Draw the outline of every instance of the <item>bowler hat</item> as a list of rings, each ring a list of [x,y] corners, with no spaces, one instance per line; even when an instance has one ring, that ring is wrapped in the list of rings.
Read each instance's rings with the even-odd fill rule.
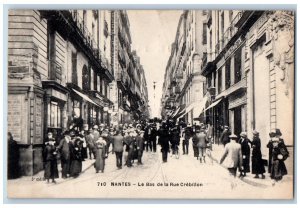
[[[276,136],[282,136],[282,134],[280,130],[281,129],[276,129],[275,132],[276,132]]]
[[[93,128],[94,129],[98,129],[98,125],[94,125]]]

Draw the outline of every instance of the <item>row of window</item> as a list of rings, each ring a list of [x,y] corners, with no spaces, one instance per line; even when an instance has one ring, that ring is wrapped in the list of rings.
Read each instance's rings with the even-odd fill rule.
[[[215,84],[217,84],[216,88],[217,86],[218,93],[222,92],[223,90],[222,76],[224,76],[225,76],[225,89],[227,89],[234,84],[238,83],[242,78],[242,48],[244,47],[240,47],[240,48],[236,50],[234,54],[226,60],[225,65],[224,75],[223,74],[223,68],[220,69],[216,72],[214,72],[207,77],[207,84],[208,88],[213,87],[215,87]],[[218,83],[216,83],[216,75],[218,79]]]

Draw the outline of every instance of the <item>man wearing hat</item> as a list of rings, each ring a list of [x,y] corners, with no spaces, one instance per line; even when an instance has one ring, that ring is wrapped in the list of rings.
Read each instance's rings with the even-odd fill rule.
[[[64,137],[60,142],[57,148],[60,152],[61,156],[60,158],[61,160],[62,174],[62,178],[67,178],[70,173],[70,142],[71,138],[68,131],[67,130],[64,134]]]
[[[93,155],[94,160],[96,157],[95,152],[95,150],[96,152],[95,147],[94,132],[93,129],[89,129],[89,132],[87,136],[86,134],[86,139],[87,147],[89,151],[89,158],[92,159],[92,153]]]
[[[264,173],[265,173],[265,169],[264,164],[262,159],[261,146],[261,141],[259,137],[259,133],[255,130],[253,132],[252,149],[252,174],[255,174],[255,177],[253,178],[259,178],[259,174],[261,174],[263,180],[265,178]]]
[[[138,130],[137,131],[136,141],[138,156],[137,155],[138,159],[138,165],[142,165],[143,164],[142,162],[142,158],[144,146],[144,131],[141,130],[141,125],[137,126]]]
[[[205,130],[205,126],[203,125],[200,130],[201,131],[197,130],[196,131],[196,135],[194,136],[198,137],[198,142],[197,146],[199,150],[199,158],[201,164],[203,160],[204,164],[205,162],[206,150],[207,144],[206,146],[207,140],[207,136]]]
[[[183,154],[187,154],[188,156],[189,150],[189,141],[191,137],[192,139],[193,135],[192,126],[190,123],[186,126],[188,127],[185,127],[183,134],[183,139],[184,137],[183,144]]]
[[[100,136],[100,132],[98,130],[98,125],[94,125],[93,127],[93,131],[94,141],[98,140],[98,139]]]
[[[220,164],[222,164],[227,167],[227,168],[229,172],[232,177],[231,186],[231,188],[234,188],[236,185],[235,177],[236,177],[237,168],[239,167],[241,171],[243,169],[242,162],[242,155],[241,146],[240,144],[236,142],[237,138],[237,136],[233,134],[229,136],[230,140],[230,142],[225,145],[225,149],[223,154],[220,160]]]
[[[230,141],[229,137],[230,133],[229,127],[225,125],[224,128],[224,129],[221,135],[220,140],[221,142],[224,146],[224,148],[226,144],[230,142]]]
[[[49,132],[48,135],[48,142],[47,142],[44,150],[45,162],[45,167],[44,178],[48,180],[47,181],[49,184],[49,179],[52,179],[52,183],[56,183],[55,178],[56,178],[60,177],[58,176],[57,157],[57,150],[55,146],[55,140],[52,136],[52,132]]]
[[[250,172],[250,155],[251,143],[249,139],[247,137],[247,133],[245,132],[241,132],[240,137],[239,143],[241,144],[242,157],[243,161],[243,171],[241,171],[241,176],[245,177],[246,175],[246,173]]]

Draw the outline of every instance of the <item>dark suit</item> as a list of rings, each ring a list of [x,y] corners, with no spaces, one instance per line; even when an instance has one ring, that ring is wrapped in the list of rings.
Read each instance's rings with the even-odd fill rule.
[[[116,166],[119,168],[123,167],[122,166],[123,147],[123,143],[124,139],[122,135],[116,135],[114,136],[113,137],[113,151],[115,152],[116,158]]]
[[[243,159],[243,173],[246,174],[248,172],[250,172],[250,148],[251,144],[249,139],[245,138],[241,138],[239,141],[240,145],[241,143],[241,148]]]
[[[138,154],[138,163],[141,164],[142,162],[142,158],[144,146],[144,140],[142,136],[140,135],[139,134],[136,138],[136,142]]]
[[[57,148],[60,152],[61,154],[61,158],[62,174],[62,178],[66,178],[68,173],[69,175],[70,173],[70,141],[66,141],[68,140],[65,138],[63,138],[60,142]]]

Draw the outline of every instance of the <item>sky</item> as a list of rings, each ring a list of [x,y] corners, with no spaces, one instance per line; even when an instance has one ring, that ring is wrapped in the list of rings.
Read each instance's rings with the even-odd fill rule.
[[[178,23],[183,10],[128,10],[127,12],[130,24],[130,28],[132,41],[132,49],[137,51],[137,55],[140,57],[140,61],[144,68],[147,82],[148,90],[149,103],[151,110],[151,117],[160,117],[160,105],[162,93],[162,88],[164,80],[164,75],[166,67],[171,51],[171,44],[174,42]],[[156,82],[156,89],[153,88],[153,82]]]

